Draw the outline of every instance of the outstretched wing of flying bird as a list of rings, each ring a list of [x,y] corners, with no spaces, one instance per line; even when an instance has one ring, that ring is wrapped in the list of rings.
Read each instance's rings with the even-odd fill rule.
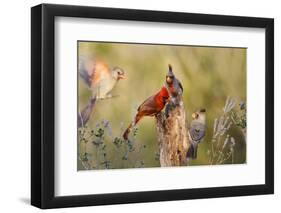
[[[95,104],[96,102],[96,98],[92,98],[87,105],[82,111],[78,113],[78,128],[83,127],[84,127],[86,123],[87,123],[90,118],[92,112]]]
[[[94,76],[95,68],[95,63],[94,59],[91,59],[81,56],[79,58],[79,65],[78,67],[79,75],[81,78],[90,89],[91,85],[91,81],[93,74]]]
[[[88,58],[81,56],[79,59],[79,74],[80,76],[89,88],[92,88],[96,86],[104,79],[111,77],[111,74],[110,69],[108,66],[108,65],[101,61],[93,59],[94,58]]]

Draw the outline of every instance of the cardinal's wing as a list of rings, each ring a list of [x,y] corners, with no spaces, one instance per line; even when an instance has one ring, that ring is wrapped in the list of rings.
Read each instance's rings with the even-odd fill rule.
[[[152,96],[148,98],[138,107],[137,111],[138,109],[139,113],[140,111],[145,115],[152,115],[157,112],[158,107],[154,99],[156,98],[153,96]]]
[[[154,100],[154,96],[151,96],[148,98],[143,102],[142,103],[138,108],[138,112],[139,111],[145,107],[149,106],[152,107],[154,106],[155,101]]]

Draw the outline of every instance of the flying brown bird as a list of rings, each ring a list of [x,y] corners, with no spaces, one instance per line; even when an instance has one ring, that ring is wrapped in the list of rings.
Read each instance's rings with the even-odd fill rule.
[[[112,69],[104,62],[103,61],[92,58],[80,56],[79,61],[79,74],[80,76],[91,91],[92,93],[92,98],[96,97],[98,99],[103,99],[112,97],[112,94],[110,93],[116,85],[119,80],[125,78],[125,73],[122,68],[117,67],[113,67]]]

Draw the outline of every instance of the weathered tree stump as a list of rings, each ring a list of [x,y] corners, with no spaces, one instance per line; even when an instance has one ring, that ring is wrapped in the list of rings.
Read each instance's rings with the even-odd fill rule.
[[[186,116],[184,107],[182,99],[177,106],[169,106],[170,103],[166,106],[168,110],[164,114],[163,112],[159,113],[156,117],[156,121],[158,142],[159,146],[160,162],[161,167],[176,166],[187,166],[187,161],[186,156],[190,143],[187,131]]]

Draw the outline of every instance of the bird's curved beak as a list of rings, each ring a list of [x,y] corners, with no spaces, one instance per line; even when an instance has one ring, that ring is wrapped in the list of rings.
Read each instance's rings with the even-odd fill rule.
[[[192,118],[194,119],[198,118],[198,114],[196,113],[192,113]]]
[[[166,81],[169,85],[170,84],[173,82],[173,78],[170,76],[166,76]]]
[[[122,79],[126,79],[126,76],[123,74],[119,75],[118,76],[118,80]]]

